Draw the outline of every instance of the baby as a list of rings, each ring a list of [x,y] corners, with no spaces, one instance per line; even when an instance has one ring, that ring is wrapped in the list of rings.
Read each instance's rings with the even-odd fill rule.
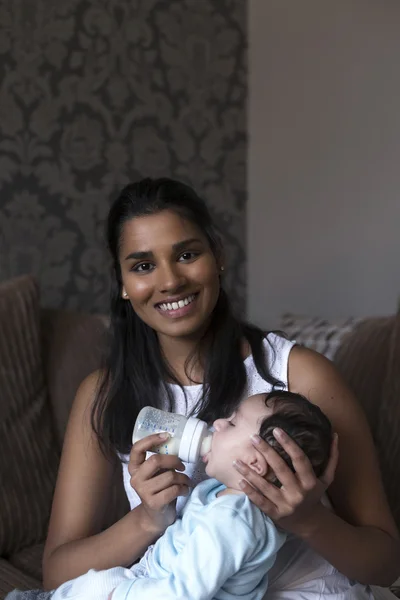
[[[269,394],[260,394],[246,398],[229,418],[215,420],[211,450],[203,459],[208,477],[194,489],[183,511],[182,517],[176,520],[153,546],[149,548],[139,563],[129,569],[118,567],[104,571],[91,570],[86,574],[62,585],[53,593],[52,600],[71,598],[78,600],[173,600],[182,599],[201,600],[241,598],[245,600],[262,600],[268,586],[268,573],[275,561],[276,555],[287,536],[242,493],[238,485],[240,477],[232,462],[239,458],[258,473],[279,486],[279,482],[262,455],[251,442],[251,435],[257,434],[275,448],[293,470],[291,460],[273,436],[274,427],[280,427],[299,445],[309,458],[317,476],[322,474],[329,459],[332,436],[331,424],[320,409],[298,394],[276,391]]]

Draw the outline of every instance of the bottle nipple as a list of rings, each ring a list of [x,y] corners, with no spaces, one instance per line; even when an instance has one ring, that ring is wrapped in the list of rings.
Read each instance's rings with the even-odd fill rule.
[[[212,440],[213,434],[211,431],[202,441],[200,449],[200,456],[202,457],[206,455],[211,449]]]

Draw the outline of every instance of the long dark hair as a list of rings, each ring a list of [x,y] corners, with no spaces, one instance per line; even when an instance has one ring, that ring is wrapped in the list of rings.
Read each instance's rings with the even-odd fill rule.
[[[115,456],[115,452],[127,454],[131,447],[131,436],[136,418],[142,407],[149,406],[160,407],[163,398],[168,400],[169,409],[173,408],[173,394],[167,382],[172,382],[182,386],[163,358],[156,332],[139,318],[128,301],[121,299],[122,279],[119,258],[122,229],[128,220],[142,216],[156,214],[165,210],[173,211],[191,222],[203,232],[217,261],[221,256],[222,246],[220,237],[213,223],[205,202],[189,186],[168,178],[153,179],[147,178],[125,187],[110,209],[107,224],[107,241],[112,260],[111,310],[108,346],[108,352],[101,374],[101,379],[91,413],[92,426],[106,455]],[[243,360],[243,338],[249,343],[256,367],[262,377],[273,386],[281,384],[268,370],[262,343],[265,333],[256,327],[242,322],[234,316],[227,294],[221,287],[208,329],[192,356],[188,358],[186,365],[200,357],[204,366],[203,394],[193,412],[206,421],[211,422],[218,417],[229,416],[240,401],[246,385],[246,371]]]

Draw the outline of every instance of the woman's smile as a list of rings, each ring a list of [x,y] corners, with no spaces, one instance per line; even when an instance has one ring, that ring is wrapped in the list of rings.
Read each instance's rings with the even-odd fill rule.
[[[184,317],[190,315],[196,308],[196,303],[199,293],[183,295],[177,297],[173,297],[166,299],[162,302],[155,305],[156,309],[165,317],[175,319]]]

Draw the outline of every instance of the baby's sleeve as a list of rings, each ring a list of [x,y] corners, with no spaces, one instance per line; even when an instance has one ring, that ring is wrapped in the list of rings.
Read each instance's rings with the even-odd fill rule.
[[[259,544],[259,540],[238,512],[228,507],[221,507],[216,511],[211,511],[194,529],[181,553],[175,558],[169,575],[162,579],[143,578],[122,582],[113,593],[112,600],[174,600],[188,598],[192,600],[211,600],[224,585],[227,580],[239,571],[251,558]],[[248,576],[241,583],[241,597],[251,600],[261,598],[266,589],[267,581],[265,573],[268,566],[265,562],[261,573],[256,570],[253,577]],[[273,538],[268,540],[271,551],[271,565],[275,557],[274,549],[281,547],[281,541],[275,527],[271,525],[270,532]],[[261,594],[260,585],[261,578],[265,583],[265,589]]]

